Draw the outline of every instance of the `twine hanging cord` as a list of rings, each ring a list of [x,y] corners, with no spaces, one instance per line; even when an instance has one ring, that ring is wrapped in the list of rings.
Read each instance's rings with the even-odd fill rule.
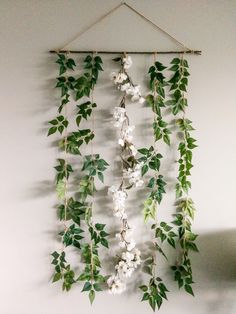
[[[128,8],[143,19],[150,24],[156,29],[163,33],[163,34],[167,36],[173,41],[180,47],[183,48],[184,52],[188,53],[192,53],[201,54],[201,51],[195,51],[189,48],[166,31],[162,28],[153,22],[148,18],[144,15],[131,6],[125,2],[123,2],[118,5],[102,16],[89,26],[78,34],[68,42],[61,48],[56,50],[57,51],[49,51],[52,52],[52,53],[58,51],[62,52],[66,51],[66,47],[96,25],[100,23],[102,21],[107,17],[112,14],[121,7],[125,6]],[[101,51],[103,52],[98,52],[101,53],[110,53],[107,51]],[[173,52],[169,51],[171,52],[162,52],[165,53],[177,53],[173,51]],[[80,52],[80,51],[73,51],[76,52]],[[131,53],[136,53],[134,52],[128,52]],[[85,52],[86,51],[82,51],[81,52]]]

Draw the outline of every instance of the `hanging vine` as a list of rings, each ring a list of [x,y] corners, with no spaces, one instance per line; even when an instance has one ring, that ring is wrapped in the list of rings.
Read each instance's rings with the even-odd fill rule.
[[[172,91],[171,97],[172,99],[167,103],[172,107],[172,111],[174,115],[180,114],[182,111],[182,118],[175,120],[181,134],[181,140],[178,148],[180,155],[178,162],[179,166],[178,181],[176,185],[177,211],[173,224],[178,226],[178,230],[179,244],[181,249],[180,256],[176,262],[176,264],[171,267],[174,272],[174,279],[177,281],[179,288],[183,287],[190,294],[194,295],[192,287],[193,282],[191,261],[189,255],[189,251],[199,252],[195,242],[197,235],[192,232],[192,222],[194,218],[195,207],[193,201],[189,196],[189,191],[191,188],[191,183],[189,180],[190,172],[193,166],[192,161],[192,151],[196,146],[196,140],[191,135],[191,133],[194,129],[190,120],[185,117],[185,110],[188,104],[185,94],[187,90],[189,72],[188,71],[188,62],[182,57],[180,58],[174,58],[171,63],[172,65],[169,70],[175,72],[169,82],[171,86],[170,90]]]
[[[93,146],[92,141],[94,137],[94,127],[92,129],[79,129],[68,134],[67,129],[69,124],[66,105],[70,102],[70,97],[72,92],[76,101],[87,96],[87,101],[77,105],[76,123],[79,128],[82,119],[87,120],[93,113],[93,109],[97,107],[93,100],[93,91],[98,78],[99,72],[103,70],[101,57],[88,55],[84,61],[84,67],[85,73],[77,78],[74,76],[68,76],[68,70],[74,70],[76,65],[74,60],[63,54],[58,54],[59,74],[56,87],[61,89],[61,102],[58,111],[61,113],[63,109],[65,113],[48,122],[52,125],[48,132],[48,136],[58,131],[63,137],[59,143],[59,148],[64,149],[65,159],[58,159],[59,164],[55,168],[57,172],[56,179],[56,188],[58,197],[63,203],[58,206],[58,211],[59,219],[63,221],[64,229],[59,233],[63,247],[60,253],[56,251],[52,253],[53,258],[52,263],[55,267],[55,272],[53,278],[53,282],[63,280],[62,289],[69,291],[72,285],[79,281],[85,281],[82,291],[88,291],[91,304],[95,297],[95,292],[103,290],[101,284],[105,282],[104,276],[100,274],[101,262],[99,258],[98,249],[101,244],[108,249],[108,243],[107,238],[108,234],[105,230],[105,225],[100,223],[94,223],[92,210],[94,198],[96,177],[103,182],[104,178],[103,172],[107,169],[108,163],[97,154],[93,154]],[[78,193],[80,194],[78,200],[68,196],[68,180],[73,170],[72,166],[68,162],[68,153],[76,155],[81,155],[81,145],[91,143],[91,155],[84,156],[84,161],[82,169],[83,176],[80,180]],[[86,264],[84,269],[77,279],[69,263],[66,260],[65,248],[68,246],[74,246],[79,250],[82,257],[82,262]],[[84,227],[87,228],[87,232],[90,237],[90,243],[86,240]],[[73,223],[67,227],[67,221]],[[83,230],[80,224],[84,225]]]
[[[160,62],[155,60],[148,72],[150,79],[149,85],[150,91],[146,98],[142,96],[140,86],[134,84],[128,72],[133,63],[131,57],[125,54],[112,60],[120,64],[120,71],[111,73],[111,78],[122,95],[119,106],[115,107],[113,112],[114,126],[119,132],[118,144],[120,148],[121,180],[118,186],[113,185],[108,190],[108,195],[112,198],[114,216],[120,220],[120,229],[116,236],[119,242],[119,253],[116,257],[113,275],[104,276],[100,251],[101,247],[109,248],[108,235],[105,224],[94,221],[94,205],[97,181],[104,183],[104,173],[109,165],[94,149],[93,145],[95,135],[94,114],[97,105],[94,101],[94,92],[103,64],[102,59],[97,55],[87,55],[83,61],[83,74],[76,75],[76,62],[66,53],[58,53],[59,74],[56,86],[60,91],[60,102],[57,116],[49,122],[48,136],[55,135],[60,136],[59,145],[60,154],[55,167],[56,174],[55,178],[56,190],[59,201],[58,210],[58,217],[61,222],[60,233],[61,249],[52,253],[52,263],[54,267],[53,282],[61,281],[63,290],[69,291],[73,285],[83,282],[82,292],[87,292],[92,304],[97,292],[107,289],[113,294],[122,293],[126,288],[127,281],[142,262],[144,270],[150,278],[139,287],[143,293],[142,301],[147,301],[154,311],[160,308],[168,293],[167,285],[159,275],[158,264],[158,256],[162,255],[167,261],[167,256],[162,244],[167,243],[179,253],[175,265],[170,266],[174,273],[174,280],[190,294],[194,295],[192,287],[193,281],[190,251],[199,252],[195,242],[197,235],[191,231],[195,210],[194,203],[189,194],[191,187],[190,174],[191,176],[193,149],[197,146],[196,141],[192,136],[192,122],[184,116],[188,103],[186,95],[189,75],[187,60],[182,57],[172,59],[170,70],[173,74],[168,81],[165,76],[166,67]],[[178,173],[176,188],[176,213],[172,224],[160,220],[157,213],[166,192],[166,179],[161,173],[161,161],[163,157],[156,145],[162,141],[169,146],[171,142],[171,132],[169,123],[163,118],[163,111],[168,105],[173,115],[177,117],[176,124],[180,138],[179,144]],[[140,252],[133,237],[126,204],[130,189],[144,186],[146,175],[150,176],[147,183],[148,194],[143,205],[143,213],[145,224],[151,221],[152,245],[147,257],[142,261]],[[153,112],[154,118],[152,126],[153,130],[154,144],[148,147],[137,148],[133,140],[134,125],[131,125],[127,109],[128,101],[142,103],[146,102]],[[69,255],[74,253],[79,256],[79,269],[77,274],[69,261]],[[72,160],[72,155],[82,158],[82,167],[79,172]],[[75,113],[71,119],[67,112],[72,99],[76,104]],[[83,148],[87,144],[91,149],[90,155],[83,155]],[[72,178],[79,178],[79,183],[76,187],[76,192],[70,188],[74,185]],[[73,253],[67,251],[67,247],[74,247]],[[171,90],[167,101],[167,87]],[[83,128],[90,120],[91,126]],[[75,124],[77,129],[71,130]]]
[[[151,169],[152,175],[147,186],[150,190],[149,196],[145,199],[143,212],[144,216],[144,221],[153,220],[154,222],[151,227],[153,234],[153,242],[152,253],[148,256],[144,262],[144,270],[150,277],[148,284],[141,285],[140,288],[143,292],[143,296],[142,301],[147,301],[153,310],[161,307],[164,299],[167,299],[167,295],[168,290],[162,279],[156,275],[157,271],[157,259],[156,252],[158,252],[167,259],[167,257],[162,248],[162,244],[165,240],[173,247],[175,248],[175,237],[177,236],[170,225],[163,221],[159,222],[157,218],[157,208],[161,203],[163,196],[166,192],[165,189],[166,183],[163,176],[159,173],[162,155],[156,151],[156,142],[162,139],[167,145],[170,145],[170,136],[171,132],[169,128],[168,123],[163,120],[162,114],[162,110],[165,106],[165,88],[168,84],[165,79],[163,72],[166,68],[162,63],[155,61],[148,71],[150,78],[150,89],[151,91],[146,98],[147,105],[151,108],[154,114],[153,130],[154,138],[154,146],[151,146],[149,149],[145,148],[139,149],[139,153],[143,156],[139,160],[144,163],[142,171],[143,175]]]
[[[125,55],[123,58],[117,58],[113,60],[121,63],[121,70],[117,73],[112,72],[111,77],[118,89],[124,93],[119,106],[114,108],[114,126],[120,130],[118,143],[121,147],[121,161],[122,165],[121,169],[122,173],[122,179],[119,187],[111,186],[109,189],[108,194],[113,198],[113,210],[116,217],[120,218],[121,224],[121,228],[117,236],[119,240],[119,245],[122,250],[121,254],[118,258],[115,268],[115,273],[108,278],[107,282],[109,287],[109,291],[114,294],[123,292],[126,287],[125,279],[131,276],[133,272],[141,262],[140,256],[140,252],[136,247],[136,243],[131,237],[132,230],[128,222],[128,217],[125,208],[125,203],[128,196],[128,190],[134,186],[135,187],[142,186],[143,182],[141,178],[141,173],[142,163],[139,163],[135,157],[137,153],[137,149],[133,143],[133,137],[132,133],[135,127],[130,125],[130,123],[126,108],[126,101],[128,96],[131,96],[131,101],[138,101],[141,103],[145,100],[141,95],[140,86],[134,84],[126,70],[132,66],[132,60],[130,56]]]

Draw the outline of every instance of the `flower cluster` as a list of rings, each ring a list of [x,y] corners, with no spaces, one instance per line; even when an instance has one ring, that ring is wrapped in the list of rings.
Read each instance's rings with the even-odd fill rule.
[[[140,162],[136,164],[134,168],[128,168],[125,172],[125,176],[127,177],[130,184],[136,186],[134,187],[139,187],[143,185],[144,181],[140,178],[142,178],[142,170],[143,162]]]
[[[126,287],[125,283],[120,279],[118,275],[113,275],[108,278],[107,283],[109,288],[109,292],[112,294],[121,294],[124,290],[125,292]]]
[[[125,70],[130,68],[132,65],[132,60],[130,56],[125,56],[122,61],[123,61],[123,66]]]
[[[126,219],[127,217],[126,213],[125,212],[125,202],[127,198],[127,193],[124,191],[115,187],[116,186],[111,186],[108,190],[108,195],[112,197],[113,201],[113,206],[114,216],[118,217],[122,219]]]
[[[126,56],[121,59],[122,68],[118,73],[114,72],[112,72],[110,76],[112,80],[113,80],[115,85],[117,85],[119,90],[123,91],[127,95],[131,96],[131,101],[133,102],[137,102],[137,101],[142,104],[145,100],[145,98],[141,96],[140,85],[134,85],[126,70],[130,68],[132,64],[132,60],[130,56]]]
[[[130,143],[128,144],[132,143],[133,137],[132,131],[133,132],[135,128],[135,126],[133,125],[131,126],[127,125],[127,126],[121,129],[120,138],[118,142],[121,146],[124,146],[126,141],[128,143]]]
[[[127,198],[127,193],[120,188],[114,187],[116,186],[111,186],[108,190],[108,195],[112,197],[113,203],[113,207],[114,215],[122,220],[122,227],[120,232],[116,234],[116,237],[119,241],[119,247],[123,250],[115,267],[115,273],[108,278],[107,282],[109,289],[110,293],[115,294],[121,293],[126,289],[126,285],[123,279],[130,277],[135,269],[141,264],[140,251],[136,248],[136,244],[134,240],[130,237],[132,233],[132,229],[128,225],[127,219],[127,215],[125,211],[125,202]]]
[[[127,119],[126,114],[126,109],[121,107],[115,107],[113,115],[114,122],[114,126],[117,127],[117,128],[122,126],[123,122]]]
[[[132,238],[129,238],[131,231],[127,224],[127,219],[123,225],[123,229],[116,236],[119,240],[119,246],[124,250],[121,255],[115,267],[116,273],[110,276],[107,281],[110,293],[117,294],[122,293],[126,289],[126,285],[124,281],[125,278],[129,278],[132,274],[135,269],[141,264],[140,251],[136,248],[136,244]]]
[[[127,113],[125,108],[121,107],[115,107],[113,115],[114,122],[114,126],[118,128],[120,127],[121,129],[119,138],[118,143],[121,147],[125,147],[128,149],[129,153],[131,156],[135,156],[137,153],[137,149],[133,143],[132,144],[133,138],[133,132],[135,128],[135,126],[133,125],[129,125],[129,123]]]
[[[125,279],[131,276],[134,271],[141,263],[140,252],[136,247],[136,243],[130,236],[132,230],[129,226],[125,209],[125,204],[127,197],[126,188],[124,188],[124,183],[125,175],[128,180],[130,185],[137,187],[142,185],[141,174],[141,170],[142,164],[137,162],[135,155],[137,154],[137,150],[133,142],[133,133],[135,126],[129,124],[129,120],[125,106],[126,96],[131,95],[131,100],[141,102],[145,100],[141,97],[140,88],[138,85],[134,85],[126,71],[132,64],[132,60],[128,55],[121,60],[122,68],[118,74],[114,73],[111,74],[112,78],[120,91],[125,92],[121,101],[119,107],[115,107],[113,115],[114,123],[114,127],[120,128],[120,131],[118,143],[121,147],[121,157],[124,169],[126,169],[122,175],[122,181],[120,187],[111,186],[108,190],[108,194],[113,199],[113,208],[114,216],[120,218],[121,222],[121,230],[116,236],[119,241],[119,247],[122,249],[116,265],[115,266],[115,273],[110,276],[107,281],[110,293],[117,294],[122,293],[126,288]]]

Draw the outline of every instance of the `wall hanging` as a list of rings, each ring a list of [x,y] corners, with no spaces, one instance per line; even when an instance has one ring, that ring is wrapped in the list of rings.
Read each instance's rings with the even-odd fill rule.
[[[59,134],[61,138],[58,143],[59,150],[57,163],[55,167],[56,175],[56,190],[59,202],[58,207],[58,216],[62,226],[59,235],[61,245],[52,254],[52,264],[54,268],[53,282],[61,281],[63,290],[68,291],[74,286],[80,287],[83,292],[87,292],[92,304],[98,292],[105,290],[113,294],[121,293],[126,290],[127,279],[138,269],[142,269],[146,274],[146,280],[139,286],[140,300],[148,302],[153,310],[159,309],[165,299],[167,300],[169,289],[164,278],[160,278],[158,262],[162,255],[168,262],[168,257],[163,247],[164,242],[170,245],[176,253],[176,263],[169,268],[177,285],[193,296],[193,281],[190,255],[191,251],[199,251],[195,242],[197,235],[191,231],[195,211],[194,203],[189,194],[191,187],[190,178],[192,165],[192,152],[196,145],[196,141],[192,135],[193,128],[192,123],[186,116],[188,78],[190,74],[186,54],[201,54],[201,51],[195,51],[188,48],[131,6],[125,3],[121,3],[106,14],[62,48],[50,53],[56,53],[59,72],[56,88],[60,90],[60,101],[57,114],[49,123],[48,135]],[[94,150],[93,140],[96,135],[94,127],[94,113],[99,106],[94,98],[94,92],[101,71],[105,70],[101,55],[106,53],[119,55],[113,59],[117,71],[110,74],[112,88],[116,88],[120,93],[120,101],[113,109],[113,124],[118,136],[116,140],[120,150],[120,184],[107,187],[108,199],[111,198],[113,203],[111,210],[120,227],[116,234],[117,249],[112,273],[106,274],[101,247],[108,249],[111,245],[110,241],[112,237],[109,233],[110,226],[94,219],[94,200],[98,180],[104,183],[104,177],[109,164],[99,152]],[[104,51],[67,51],[66,46],[116,10],[122,6],[127,7],[174,41],[183,50],[177,51],[136,52]],[[166,192],[167,181],[161,171],[163,156],[158,147],[158,142],[162,141],[167,145],[176,140],[170,125],[163,117],[163,111],[167,107],[174,120],[179,137],[178,150],[178,172],[176,176],[176,212],[172,221],[160,221],[157,211]],[[132,234],[132,228],[129,221],[129,210],[127,200],[131,189],[137,190],[148,187],[149,192],[143,200],[143,219],[137,208],[136,213],[149,227],[153,236],[151,254],[142,253]],[[133,139],[134,126],[131,121],[125,106],[130,102],[136,102],[153,111],[153,144],[149,147],[137,147]],[[153,54],[154,60],[149,69],[149,91],[147,95],[143,94],[140,85],[132,80],[129,70],[133,63],[130,54]],[[179,54],[167,65],[163,65],[158,59],[158,54]],[[79,53],[88,54],[84,57],[83,64],[78,65],[76,60],[70,56]],[[72,267],[67,254],[68,248],[78,262],[76,267]],[[68,116],[67,106],[75,105],[74,117]],[[81,147],[90,146],[90,154],[82,155]],[[70,189],[75,178],[80,178],[75,190]],[[87,120],[92,121],[92,128],[82,128],[81,124],[86,125]],[[77,74],[77,67],[84,72]],[[134,123],[136,117],[132,117]]]

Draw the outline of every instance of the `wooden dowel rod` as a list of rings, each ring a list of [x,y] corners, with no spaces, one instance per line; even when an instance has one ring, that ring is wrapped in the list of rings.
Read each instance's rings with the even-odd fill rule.
[[[146,51],[142,52],[136,51],[125,51],[126,54],[155,54],[153,53],[162,54],[182,54],[186,53],[187,54],[192,54],[201,55],[202,51],[196,50],[189,50],[185,51]],[[72,53],[78,54],[82,53],[87,54],[85,53],[91,54],[89,53],[107,54],[123,54],[124,52],[124,51],[85,51],[69,50],[51,50],[48,52],[53,53]]]

